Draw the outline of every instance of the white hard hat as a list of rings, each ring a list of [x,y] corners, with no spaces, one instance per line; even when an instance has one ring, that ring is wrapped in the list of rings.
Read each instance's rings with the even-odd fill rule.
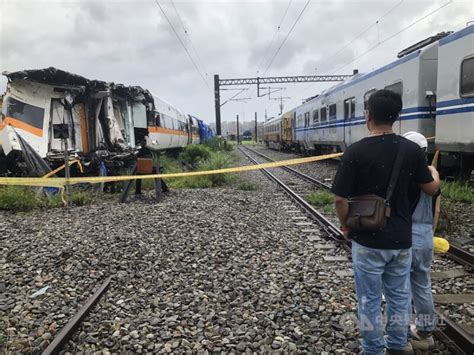
[[[424,135],[421,134],[415,131],[410,131],[403,134],[403,137],[417,144],[423,149],[427,148],[428,144],[427,140]]]

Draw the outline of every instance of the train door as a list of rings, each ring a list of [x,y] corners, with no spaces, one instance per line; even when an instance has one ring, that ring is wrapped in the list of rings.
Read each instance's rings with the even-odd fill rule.
[[[307,149],[310,147],[311,147],[309,143],[310,141],[310,131],[309,127],[310,123],[310,112],[305,112],[304,115],[304,144]]]
[[[352,144],[352,131],[351,122],[355,117],[355,97],[354,97],[344,100],[344,120],[343,124],[344,128],[343,133],[344,131],[344,136],[343,138],[346,146],[348,146]]]
[[[64,146],[62,138],[54,138],[54,125],[59,124],[67,124],[69,137],[68,140],[68,149],[75,149],[75,137],[74,124],[72,115],[68,113],[60,99],[51,99],[50,115],[48,151],[64,151]]]

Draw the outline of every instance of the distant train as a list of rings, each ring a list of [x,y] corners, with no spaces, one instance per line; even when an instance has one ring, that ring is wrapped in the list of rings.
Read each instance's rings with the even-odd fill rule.
[[[153,151],[161,151],[185,147],[190,144],[197,144],[213,137],[214,133],[206,123],[196,117],[186,114],[159,98],[153,96],[149,91],[137,86],[127,86],[94,80],[53,68],[30,70],[11,73],[2,73],[9,79],[3,100],[0,124],[0,173],[16,175],[41,175],[47,172],[53,167],[63,163],[65,142],[71,155],[82,161],[92,171],[104,166],[113,173],[117,173],[122,166],[135,159],[139,151],[146,149]]]
[[[389,89],[402,95],[403,109],[399,119],[394,126],[396,133],[402,134],[408,131],[417,131],[430,138],[431,150],[437,149],[441,151],[443,166],[460,168],[469,173],[474,165],[474,24],[456,32],[442,33],[417,43],[398,54],[399,59],[391,63],[366,74],[356,74],[349,79],[325,91],[279,117],[264,123],[264,141],[270,147],[277,149],[297,150],[315,154],[344,151],[347,146],[367,136],[363,111],[371,94],[379,89]]]

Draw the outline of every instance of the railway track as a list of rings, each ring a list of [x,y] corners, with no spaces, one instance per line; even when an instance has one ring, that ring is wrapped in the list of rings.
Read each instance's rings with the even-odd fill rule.
[[[344,240],[342,234],[333,222],[324,216],[307,202],[301,196],[297,189],[292,189],[288,183],[283,182],[286,173],[286,181],[288,181],[288,174],[303,180],[326,190],[330,188],[328,185],[317,180],[292,168],[285,167],[275,168],[273,172],[269,172],[266,168],[261,171],[271,180],[277,183],[289,196],[292,200],[296,202],[303,211],[308,214],[318,223],[331,239],[342,245],[345,250],[350,251],[350,243]],[[470,354],[474,353],[474,337],[471,331],[462,326],[443,314],[441,310],[437,308],[436,311],[437,319],[442,321],[443,327],[436,330],[435,335],[447,348],[452,354]],[[459,247],[454,246],[451,251],[447,256],[467,269],[472,271],[473,265],[473,255]],[[240,150],[249,160],[255,164],[261,163],[254,157],[256,156],[267,161],[274,161],[272,159],[263,154],[248,147],[241,147]],[[300,185],[293,183],[290,178],[290,184],[296,186],[301,189]]]

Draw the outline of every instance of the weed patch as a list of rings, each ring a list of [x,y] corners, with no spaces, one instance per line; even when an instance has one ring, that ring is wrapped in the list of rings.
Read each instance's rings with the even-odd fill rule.
[[[441,187],[442,195],[442,199],[446,198],[457,202],[470,203],[474,203],[474,188],[467,183],[469,182],[462,182],[454,181],[452,182],[443,182]]]
[[[334,199],[333,195],[327,192],[323,191],[318,191],[320,192],[315,192],[311,193],[305,197],[306,201],[313,205],[318,207],[322,207],[330,205],[332,206]]]
[[[210,148],[204,145],[190,145],[185,147],[183,151],[179,157],[182,162],[191,166],[195,167],[202,162],[209,159],[212,152]]]

